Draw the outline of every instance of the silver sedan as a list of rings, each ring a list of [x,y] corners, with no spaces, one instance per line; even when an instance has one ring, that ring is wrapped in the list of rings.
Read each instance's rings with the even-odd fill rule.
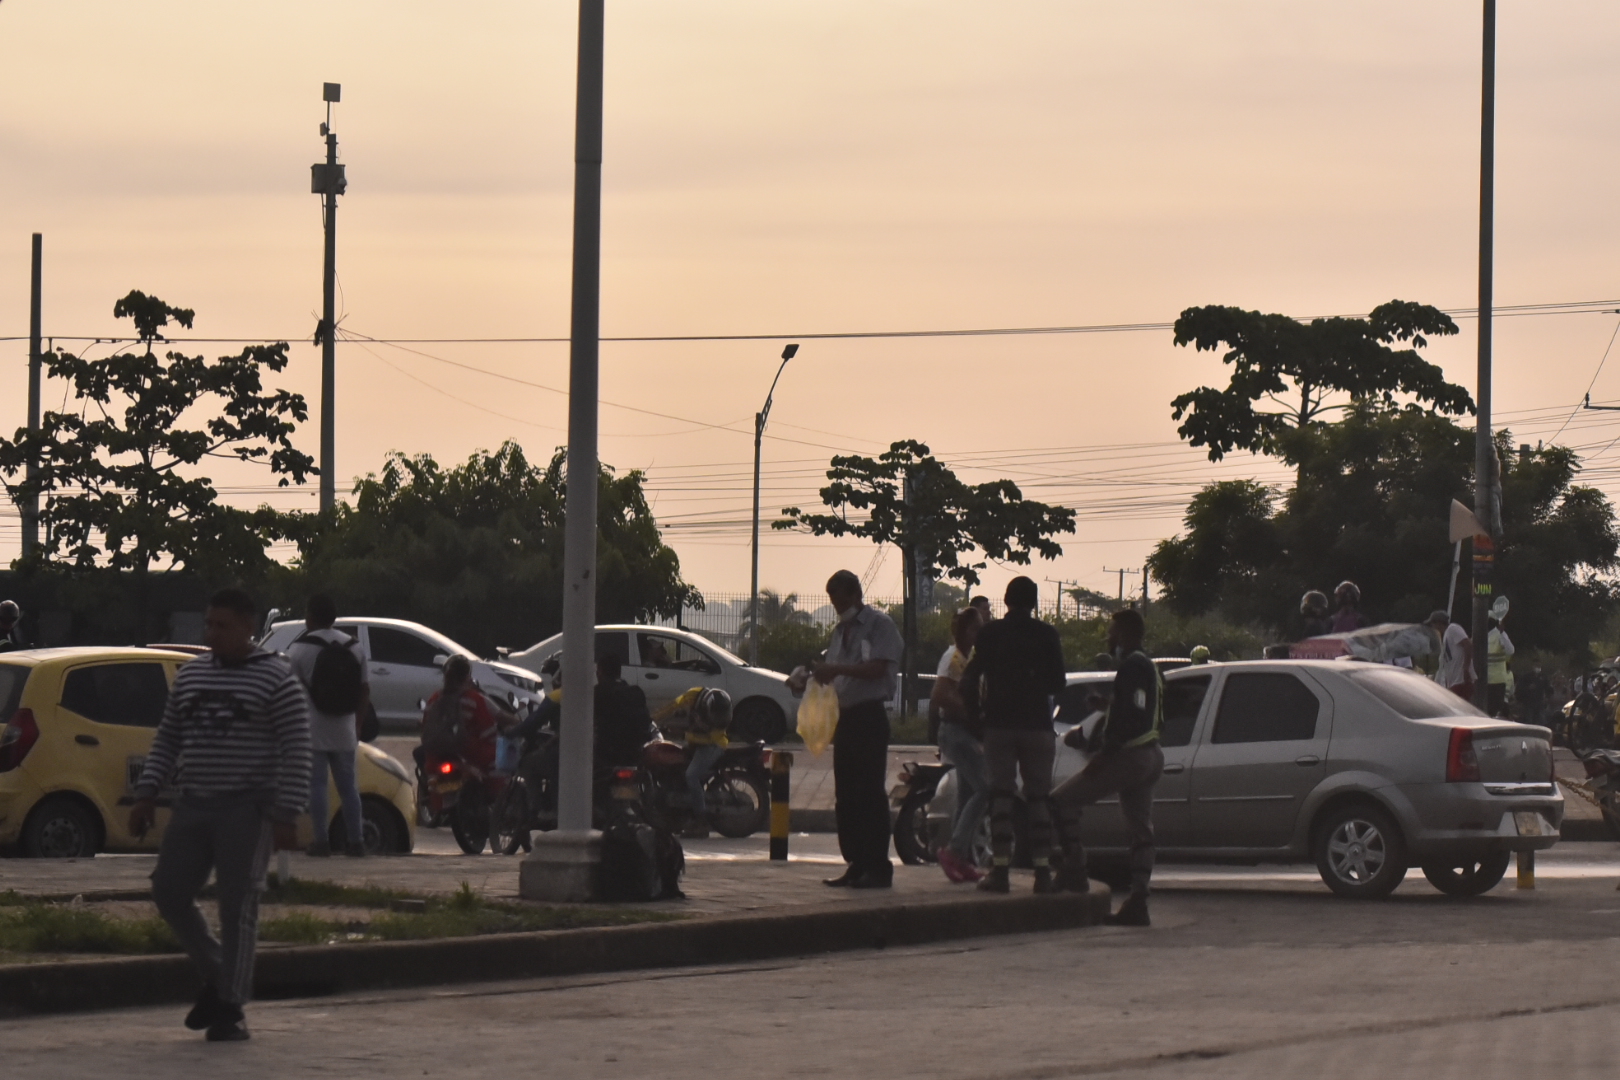
[[[1314,862],[1327,886],[1340,896],[1372,898],[1387,896],[1415,865],[1444,893],[1474,896],[1499,883],[1514,852],[1547,848],[1558,842],[1564,807],[1554,776],[1548,729],[1492,718],[1418,674],[1390,666],[1341,661],[1257,661],[1186,668],[1167,674],[1162,738],[1166,767],[1155,791],[1154,818],[1159,857],[1164,861]],[[1117,801],[1107,800],[1084,812],[1082,833],[1097,876],[1105,878],[1123,863],[1128,841]],[[942,842],[955,805],[949,775],[929,809],[930,838]],[[1053,722],[1060,737],[1077,723],[1094,724],[1098,714],[1080,715],[1080,684],[1066,693]],[[1060,743],[1053,778],[1058,783],[1084,766],[1086,757]]]

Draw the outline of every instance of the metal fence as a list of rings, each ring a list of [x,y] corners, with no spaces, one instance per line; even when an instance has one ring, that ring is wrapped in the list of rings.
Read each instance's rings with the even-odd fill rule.
[[[707,637],[723,647],[740,653],[745,649],[750,610],[750,595],[746,593],[705,593],[703,609],[684,608],[679,619],[666,617],[654,621],[656,625],[684,628]],[[830,629],[836,624],[837,616],[822,590],[801,593],[778,593],[779,603],[771,604],[761,597],[761,625],[768,626],[774,621],[791,620]],[[1089,617],[1107,614],[1104,609],[1079,606],[1068,597],[1059,601],[1054,598],[1042,603],[1039,613],[1043,619]],[[904,603],[900,597],[867,596],[866,602],[900,615]],[[991,599],[992,612],[998,617],[1005,612],[1000,599]],[[926,611],[950,611],[948,607],[935,606],[920,609]]]

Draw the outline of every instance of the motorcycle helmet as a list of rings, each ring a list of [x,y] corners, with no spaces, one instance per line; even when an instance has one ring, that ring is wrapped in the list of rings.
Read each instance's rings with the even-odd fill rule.
[[[1359,587],[1351,581],[1347,580],[1340,583],[1335,590],[1334,597],[1342,604],[1349,604],[1355,606],[1359,606],[1361,598]]]
[[[1209,647],[1202,645],[1194,647],[1191,651],[1190,658],[1193,665],[1200,665],[1209,663],[1211,659],[1211,653]]]
[[[1328,598],[1320,590],[1309,590],[1302,596],[1300,610],[1302,615],[1325,614],[1329,606]]]
[[[0,601],[0,623],[11,624],[20,619],[22,613],[19,606],[14,600]]]
[[[709,731],[723,731],[730,725],[732,706],[730,695],[723,690],[710,688],[700,694],[693,706],[694,715],[703,721]]]

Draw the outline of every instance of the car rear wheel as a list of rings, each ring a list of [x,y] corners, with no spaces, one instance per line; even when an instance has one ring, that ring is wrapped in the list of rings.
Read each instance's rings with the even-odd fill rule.
[[[1313,848],[1320,876],[1326,885],[1339,896],[1354,899],[1380,899],[1389,895],[1403,880],[1408,868],[1404,840],[1394,820],[1380,808],[1362,803],[1338,808],[1317,826]]]
[[[44,800],[29,816],[22,835],[22,847],[26,856],[40,858],[87,858],[95,855],[100,845],[101,824],[97,815],[72,798],[58,796]]]
[[[1478,896],[1490,890],[1500,883],[1508,867],[1511,855],[1508,851],[1491,853],[1479,860],[1448,860],[1424,863],[1422,867],[1423,874],[1435,888],[1448,895],[1457,896]]]
[[[787,733],[786,718],[780,706],[774,702],[764,698],[751,698],[737,704],[729,729],[731,740],[744,742],[763,741],[769,743],[780,742]]]

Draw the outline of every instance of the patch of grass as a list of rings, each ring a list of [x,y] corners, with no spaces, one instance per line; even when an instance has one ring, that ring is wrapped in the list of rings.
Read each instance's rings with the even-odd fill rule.
[[[0,912],[0,950],[19,952],[129,954],[166,953],[179,951],[179,945],[167,925],[156,915],[135,919],[114,919],[93,909],[36,902],[7,903]]]
[[[259,926],[260,941],[299,944],[321,944],[345,933],[348,929],[345,924],[306,912],[291,912],[280,917],[262,920]]]
[[[325,881],[290,878],[284,886],[272,875],[261,898],[263,903],[294,905],[324,905],[386,909],[393,900],[420,898],[420,894],[368,884],[363,886],[347,886]]]

